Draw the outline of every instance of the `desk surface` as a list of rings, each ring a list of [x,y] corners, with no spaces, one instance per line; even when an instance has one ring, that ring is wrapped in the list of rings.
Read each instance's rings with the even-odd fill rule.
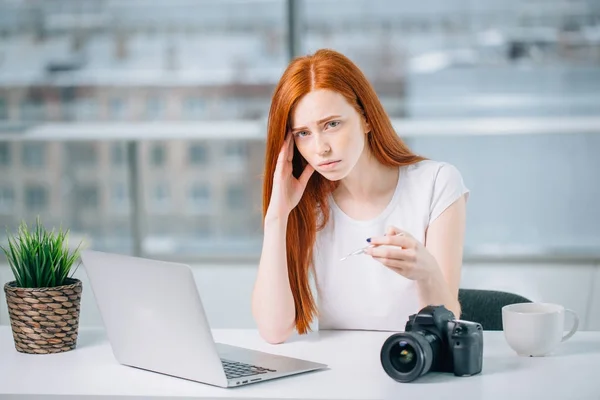
[[[223,398],[338,399],[415,399],[427,396],[437,399],[600,399],[600,332],[579,332],[570,340],[560,345],[554,355],[541,358],[519,357],[508,347],[501,332],[484,332],[484,364],[482,374],[472,377],[459,378],[449,374],[430,374],[412,383],[397,383],[387,376],[380,365],[379,350],[390,332],[328,331],[313,332],[307,336],[296,336],[282,345],[270,345],[264,342],[255,330],[213,330],[215,341],[289,356],[308,359],[330,365],[328,369],[230,389],[224,389],[120,365],[115,360],[103,330],[81,329],[77,349],[66,353],[51,355],[30,355],[18,353],[15,349],[10,328],[3,325],[0,329],[0,397],[29,399],[48,398],[41,395],[54,395],[56,399],[75,394],[79,398],[87,395],[93,398],[125,398],[129,396],[148,398],[168,397],[214,399]]]

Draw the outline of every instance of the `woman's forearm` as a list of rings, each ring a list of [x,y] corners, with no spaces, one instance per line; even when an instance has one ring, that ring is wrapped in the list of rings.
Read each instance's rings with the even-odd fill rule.
[[[454,313],[456,319],[460,318],[461,310],[460,304],[454,294],[452,294],[446,281],[441,271],[438,273],[434,273],[427,279],[417,281],[417,288],[420,306],[422,308],[429,305],[442,305]]]
[[[265,218],[263,246],[258,270],[252,296],[252,312],[262,337],[270,343],[280,343],[286,340],[294,330],[295,324],[295,305],[290,285],[287,264],[286,239],[287,218]]]

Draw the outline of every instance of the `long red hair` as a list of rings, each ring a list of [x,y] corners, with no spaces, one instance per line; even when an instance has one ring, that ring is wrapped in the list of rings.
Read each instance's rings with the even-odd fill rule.
[[[378,161],[386,166],[400,166],[412,164],[425,159],[412,153],[396,133],[389,118],[370,83],[358,67],[344,55],[332,50],[322,49],[311,55],[295,58],[284,72],[273,94],[268,121],[263,188],[263,221],[270,201],[277,158],[289,129],[290,117],[298,101],[310,91],[318,89],[328,89],[340,93],[370,125],[371,130],[367,137],[367,144]],[[299,203],[292,211],[288,218],[286,242],[288,274],[295,305],[295,325],[298,333],[303,334],[309,331],[311,322],[317,311],[309,280],[312,268],[313,246],[315,242],[317,231],[322,229],[329,220],[329,210],[327,199],[338,183],[329,181],[316,172],[309,179],[307,187]],[[298,179],[307,163],[295,147],[293,161],[293,174]]]

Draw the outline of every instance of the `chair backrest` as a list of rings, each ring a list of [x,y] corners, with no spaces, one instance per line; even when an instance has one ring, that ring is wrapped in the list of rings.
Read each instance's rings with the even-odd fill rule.
[[[460,288],[458,298],[461,305],[461,314],[460,319],[463,320],[477,322],[481,324],[484,330],[488,330],[499,331],[503,329],[502,322],[502,307],[510,304],[531,302],[531,300],[519,295],[507,292],[492,290],[470,289],[464,289]]]

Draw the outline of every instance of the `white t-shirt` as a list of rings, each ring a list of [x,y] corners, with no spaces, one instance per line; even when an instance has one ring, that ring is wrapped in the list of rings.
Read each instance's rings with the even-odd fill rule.
[[[368,244],[366,238],[383,235],[387,227],[391,225],[408,232],[423,244],[427,227],[449,206],[464,194],[468,196],[469,190],[465,185],[459,171],[450,163],[426,160],[409,166],[400,167],[399,179],[392,199],[386,208],[376,218],[369,220],[354,220],[344,213],[330,195],[329,204],[331,208],[330,219],[326,227],[317,234],[314,251],[315,281],[317,292],[318,323],[319,329],[340,329],[365,330],[403,331],[409,315],[419,311],[416,283],[391,270],[367,255],[357,255],[340,262],[343,256]]]

